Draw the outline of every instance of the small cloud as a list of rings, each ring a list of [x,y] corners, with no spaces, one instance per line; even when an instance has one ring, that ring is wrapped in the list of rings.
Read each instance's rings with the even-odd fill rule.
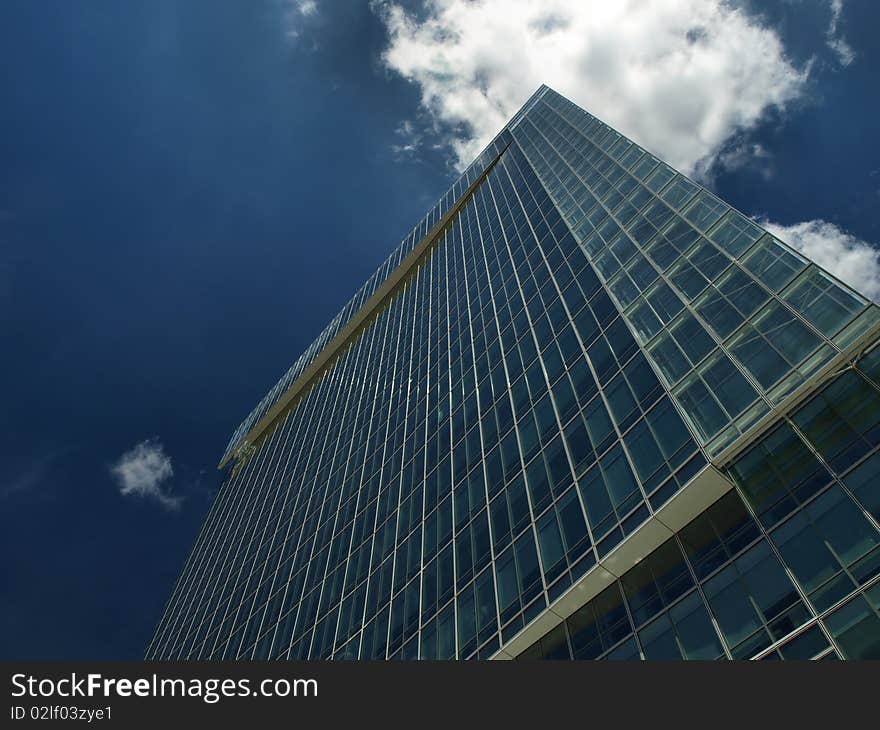
[[[162,484],[174,475],[170,457],[165,454],[163,446],[156,437],[139,443],[132,449],[124,453],[109,469],[117,481],[122,495],[153,499],[169,509],[178,509],[182,499],[168,494],[162,489]]]
[[[853,49],[839,32],[839,26],[843,8],[843,0],[831,0],[831,19],[826,34],[827,44],[835,53],[842,66],[849,66],[855,59],[856,55]]]
[[[318,13],[318,9],[316,0],[283,0],[283,26],[285,35],[289,40],[294,40],[300,36],[304,19],[310,19],[316,17]]]
[[[393,157],[396,161],[411,160],[417,161],[423,142],[423,134],[418,130],[411,120],[406,119],[395,130],[395,134],[401,141],[391,145]]]
[[[296,4],[300,14],[307,17],[317,13],[317,4],[315,0],[297,0]]]
[[[759,222],[770,232],[875,302],[880,302],[880,251],[869,243],[851,234],[832,223],[818,219],[793,224],[787,226],[764,220]]]

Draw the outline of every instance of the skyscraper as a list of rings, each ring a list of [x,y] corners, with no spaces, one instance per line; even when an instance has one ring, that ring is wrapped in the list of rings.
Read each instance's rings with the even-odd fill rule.
[[[220,464],[229,470],[147,651],[148,658],[807,658],[880,656],[880,315],[878,308],[668,165],[547,87],[541,87],[386,260],[235,431]]]

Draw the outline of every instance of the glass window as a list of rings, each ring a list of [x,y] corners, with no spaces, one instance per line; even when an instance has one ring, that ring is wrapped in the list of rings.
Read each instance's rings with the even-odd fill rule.
[[[681,210],[687,202],[698,192],[699,188],[681,175],[676,175],[675,179],[663,189],[659,196],[673,207]]]
[[[641,502],[641,493],[637,482],[630,468],[619,442],[601,459],[599,464],[584,474],[578,482],[578,487],[587,510],[588,519],[594,535],[601,536],[614,526],[617,519],[615,512],[623,516]]]
[[[665,270],[671,266],[678,258],[680,253],[669,241],[663,234],[658,233],[649,240],[643,244],[644,251],[661,270]]]
[[[645,420],[639,420],[623,439],[634,463],[640,479],[647,489],[650,478],[664,463],[663,456],[656,442],[654,435]]]
[[[761,520],[766,526],[770,526],[803,503],[831,481],[831,475],[786,422],[782,422],[761,438],[759,442],[734,461],[729,468],[729,473]]]
[[[645,208],[644,215],[645,219],[651,223],[655,229],[660,230],[676,217],[673,211],[667,205],[656,199]]]
[[[709,237],[733,256],[738,257],[765,233],[758,225],[744,217],[734,210],[729,210],[713,229],[708,233]]]
[[[765,541],[761,541],[748,550],[704,584],[705,595],[735,658],[750,656],[803,623],[809,616],[789,578]]]
[[[827,337],[831,337],[865,307],[866,301],[839,285],[817,267],[813,266],[789,286],[781,296]]]
[[[651,155],[646,153],[642,159],[635,166],[632,171],[634,176],[644,181],[650,173],[658,164],[658,160]]]
[[[735,417],[745,410],[755,399],[757,395],[755,391],[729,359],[719,352],[703,365],[699,370],[701,376],[721,404],[731,417]]]
[[[790,365],[750,323],[738,332],[736,336],[729,342],[729,350],[766,391],[789,371]]]
[[[722,272],[726,269],[731,261],[717,248],[704,239],[700,239],[694,248],[686,254],[689,260],[709,281],[713,280]]]
[[[815,448],[836,473],[843,473],[851,466],[880,443],[880,393],[856,371],[849,370],[824,387],[822,391],[805,403],[793,414],[792,419],[801,429]]]
[[[806,509],[797,513],[772,533],[772,538],[777,545],[782,556],[803,588],[819,611],[825,610],[854,587],[852,581],[845,579],[840,582],[843,587],[829,591],[821,589],[824,585],[878,545],[876,530],[867,521],[863,514],[838,486],[834,486],[808,505]]]
[[[669,277],[679,290],[690,300],[692,300],[705,289],[709,282],[698,270],[686,260],[681,260],[669,270]]]
[[[692,364],[685,355],[672,336],[670,332],[664,332],[650,345],[648,350],[654,361],[669,384],[674,384],[692,368]]]
[[[623,373],[641,409],[646,411],[662,393],[662,387],[644,355],[638,352],[623,369]]]
[[[691,363],[695,365],[699,362],[715,347],[715,343],[695,317],[688,312],[684,312],[670,327],[670,332]]]
[[[664,281],[660,280],[647,291],[645,297],[661,320],[665,323],[670,321],[684,306],[682,302],[674,292]]]
[[[687,378],[680,388],[676,391],[676,395],[683,409],[701,436],[703,440],[707,441],[725,426],[729,422],[729,418],[724,412],[717,400],[696,373]]]
[[[664,236],[679,253],[683,253],[688,250],[691,246],[701,238],[699,233],[683,219],[677,218],[664,231]]]
[[[846,659],[880,659],[880,618],[870,604],[861,595],[856,597],[827,617],[825,623]]]
[[[719,352],[710,357],[696,372],[687,378],[677,390],[676,394],[684,411],[704,438],[708,440],[724,426],[744,411],[758,397],[756,392],[724,353]]]
[[[818,624],[800,634],[782,646],[779,650],[784,659],[789,660],[810,660],[826,650],[830,646],[826,637],[818,626]]]
[[[574,562],[584,551],[589,545],[589,537],[587,532],[585,519],[580,504],[576,489],[571,489],[561,498],[557,504],[560,525],[567,555],[570,563]]]
[[[672,624],[667,615],[663,614],[638,632],[639,640],[647,660],[660,660],[681,659],[682,657]]]
[[[844,477],[843,482],[851,491],[861,504],[876,520],[880,521],[880,452],[877,452],[866,460]]]
[[[705,231],[712,227],[715,223],[728,209],[726,205],[706,191],[701,191],[684,212],[683,215],[701,231]]]
[[[758,527],[746,510],[736,491],[732,490],[716,502],[682,529],[679,534],[688,557],[698,578],[704,579],[752,542],[760,533]]]
[[[737,266],[734,266],[718,280],[716,285],[718,289],[743,317],[747,318],[769,300],[769,295],[756,282]]]
[[[616,583],[608,587],[591,601],[577,611],[567,620],[567,625],[574,659],[595,659],[623,639],[632,634],[632,630],[619,588]]]
[[[661,162],[651,175],[646,179],[645,183],[647,187],[656,193],[668,183],[676,175],[673,169]]]
[[[755,245],[743,260],[743,265],[773,291],[778,291],[808,264],[805,260],[785,247],[768,233]]]
[[[544,574],[548,583],[554,581],[566,567],[564,559],[564,549],[557,521],[555,510],[551,509],[537,524],[538,537]]]
[[[585,408],[583,415],[589,437],[595,451],[600,454],[614,442],[616,435],[612,422],[601,398],[597,397]]]
[[[669,615],[675,628],[678,643],[684,658],[693,660],[698,659],[715,659],[724,656],[724,651],[719,638],[712,624],[707,610],[698,593],[693,592],[669,610]]]
[[[605,392],[611,412],[616,423],[622,431],[626,430],[638,416],[637,404],[627,383],[621,372],[608,385]]]
[[[725,338],[743,323],[743,317],[728,300],[724,298],[716,288],[710,287],[695,303],[696,310],[721,338]]]
[[[669,398],[665,397],[646,415],[646,420],[655,435],[662,452],[667,459],[673,462],[673,466],[677,468],[680,455],[683,451],[688,454],[695,450],[696,446],[690,433]]]
[[[549,632],[540,640],[541,654],[541,658],[547,660],[566,660],[571,658],[564,625],[560,624]]]
[[[628,272],[640,291],[644,291],[653,281],[657,279],[658,275],[655,269],[644,256],[638,255],[628,266]]]
[[[647,621],[659,612],[667,608],[693,587],[694,583],[684,558],[675,539],[671,538],[661,545],[633,568],[626,572],[621,580],[634,622],[639,625]]]
[[[516,561],[520,595],[523,605],[527,605],[543,590],[535,542],[531,529],[527,531],[514,542],[514,550]]]
[[[880,385],[880,345],[875,345],[871,351],[863,356],[858,362],[858,366],[860,370],[873,380],[875,384]]]
[[[662,328],[662,324],[655,313],[645,301],[640,301],[628,314],[628,319],[633,326],[643,343],[646,342]]]
[[[792,314],[789,310],[779,303],[774,301],[754,318],[752,323],[756,330],[793,366],[799,363],[821,345],[821,339]]]
[[[649,351],[669,383],[673,384],[702,359],[715,347],[715,343],[702,326],[690,313],[684,312],[670,327],[666,333],[662,333],[650,347]]]

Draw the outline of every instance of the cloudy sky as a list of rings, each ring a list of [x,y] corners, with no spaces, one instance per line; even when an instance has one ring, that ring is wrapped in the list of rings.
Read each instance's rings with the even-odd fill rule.
[[[285,0],[150,2],[7,0],[0,5],[0,55],[4,109],[0,122],[0,365],[6,386],[0,416],[0,657],[140,657],[221,479],[215,464],[231,431],[437,197],[541,82],[549,85],[692,176],[873,298],[879,299],[880,148],[876,142],[879,5],[868,0],[571,0],[436,0],[424,2]]]

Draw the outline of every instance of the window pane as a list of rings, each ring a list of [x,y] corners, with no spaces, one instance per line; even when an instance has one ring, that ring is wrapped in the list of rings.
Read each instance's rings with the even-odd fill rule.
[[[699,313],[715,331],[722,338],[726,337],[736,329],[743,321],[743,317],[730,302],[721,295],[713,286],[703,294],[695,303],[695,307]]]
[[[727,357],[720,353],[700,368],[700,373],[708,386],[731,417],[737,416],[757,398],[757,393]]]
[[[844,289],[814,265],[782,294],[783,299],[790,304],[821,332],[829,338],[866,306],[865,300]]]
[[[880,443],[880,393],[856,371],[849,370],[837,378],[795,412],[792,418],[805,434],[811,443],[835,471],[842,473]]]
[[[742,270],[735,266],[725,274],[717,281],[717,288],[744,317],[748,317],[769,299],[767,292],[762,288]]]
[[[684,212],[684,216],[700,230],[705,231],[711,227],[724,213],[728,209],[726,205],[706,191],[701,191],[699,194]]]
[[[788,250],[768,233],[756,244],[743,261],[743,265],[772,290],[778,291],[800,271],[806,266],[806,261]]]
[[[821,343],[821,339],[799,320],[787,309],[777,302],[773,302],[754,319],[753,325],[792,366],[796,365],[817,348]]]
[[[695,374],[685,380],[681,387],[676,391],[676,395],[680,402],[684,411],[704,440],[708,440],[724,426],[728,423],[729,419],[701,379]]]
[[[708,235],[719,245],[734,256],[739,256],[759,238],[764,234],[763,230],[753,222],[745,218],[735,211],[730,210]]]
[[[771,526],[830,482],[832,478],[830,474],[787,423],[783,422],[765,435],[759,442],[734,461],[729,468],[729,473],[764,524]]]
[[[707,610],[698,593],[694,592],[670,609],[669,615],[675,627],[679,644],[686,659],[715,659],[725,654],[719,638],[713,627]]]
[[[696,194],[698,190],[697,186],[692,183],[681,175],[677,175],[675,179],[660,193],[660,197],[662,198],[673,207],[680,209]]]
[[[880,520],[880,452],[877,452],[849,473],[843,480],[846,485],[853,493],[867,511],[871,513],[874,518]]]
[[[825,622],[847,659],[880,659],[880,618],[863,597],[857,596],[828,617]]]
[[[739,362],[743,364],[749,372],[765,390],[769,388],[789,371],[789,365],[786,361],[760,334],[752,325],[746,325],[729,344],[729,349]]]

